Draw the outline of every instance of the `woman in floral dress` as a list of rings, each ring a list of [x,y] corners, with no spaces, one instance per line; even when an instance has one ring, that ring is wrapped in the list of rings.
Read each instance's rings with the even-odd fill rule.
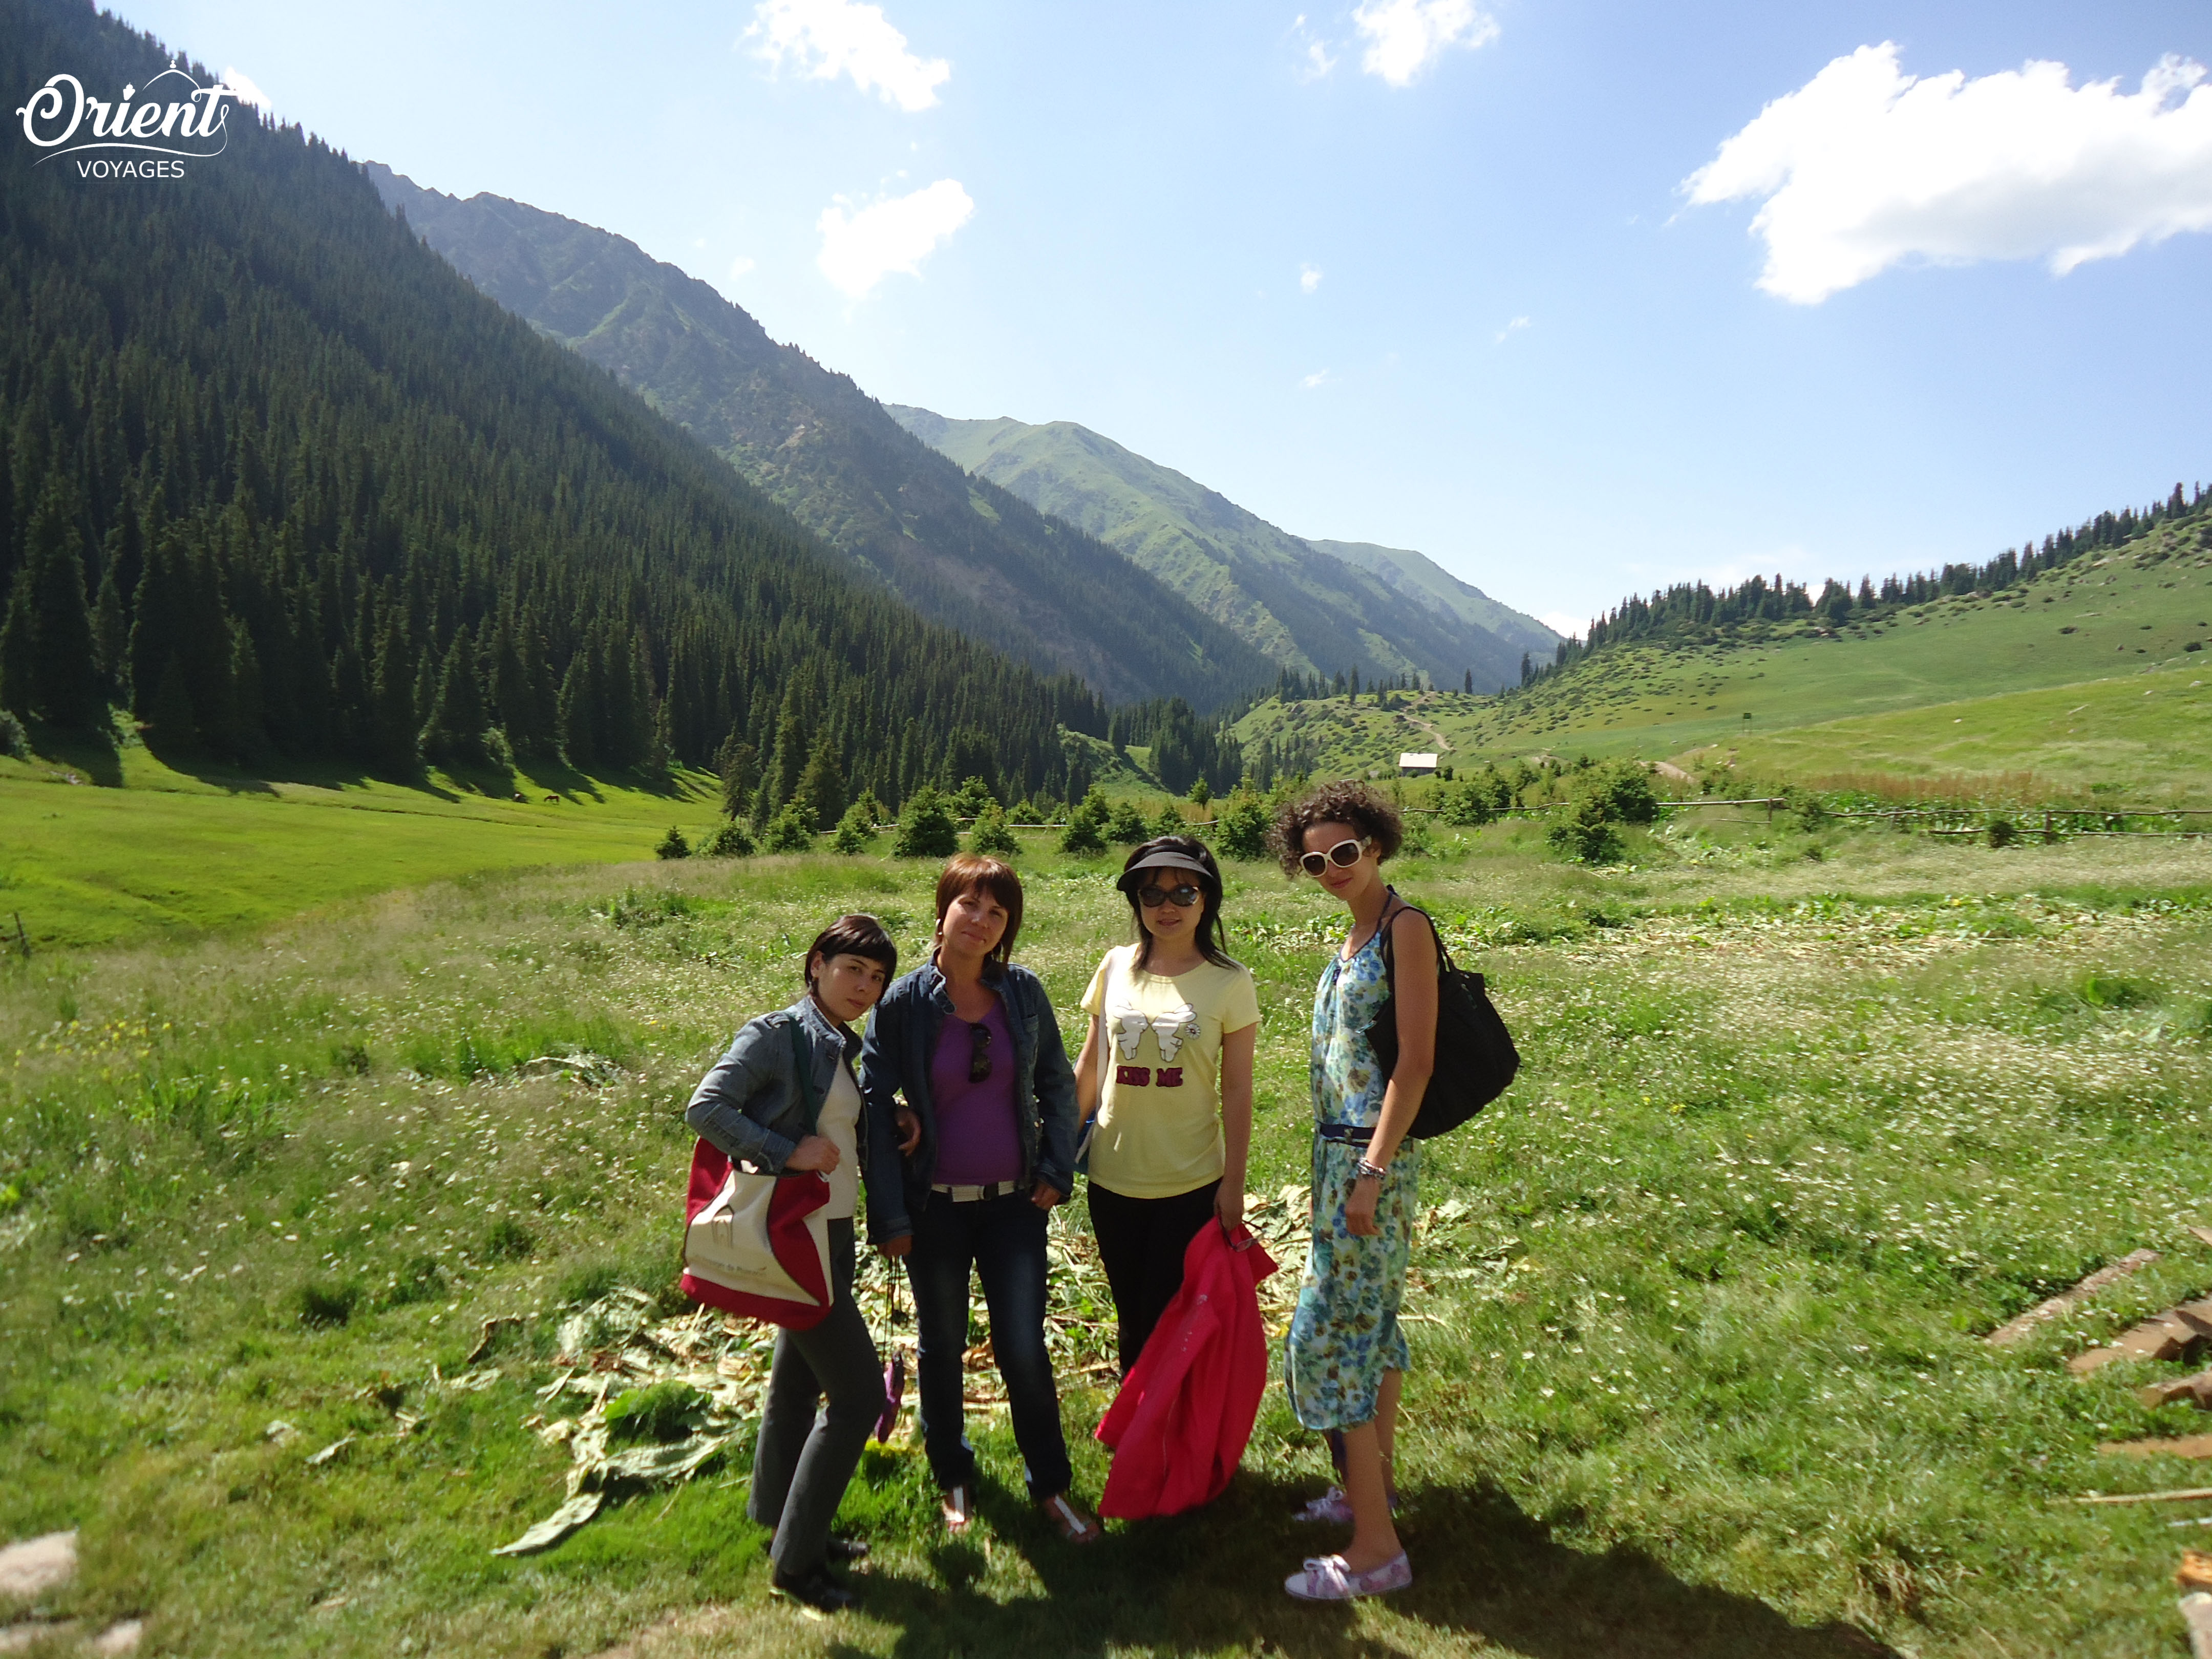
[[[1310,1258],[1285,1346],[1285,1378],[1295,1413],[1305,1427],[1330,1433],[1340,1446],[1342,1484],[1306,1507],[1305,1519],[1351,1522],[1354,1534],[1342,1553],[1310,1559],[1285,1585],[1298,1599],[1340,1601],[1410,1585],[1411,1570],[1391,1518],[1395,1428],[1407,1346],[1399,1323],[1417,1200],[1419,1143],[1406,1139],[1432,1071],[1438,979],[1436,939],[1426,918],[1396,898],[1378,867],[1400,847],[1403,826],[1395,809],[1361,784],[1347,781],[1328,784],[1283,808],[1273,831],[1273,847],[1287,873],[1310,873],[1351,913],[1348,936],[1324,969],[1315,994],[1310,1073],[1315,1112]],[[1380,1075],[1366,1031],[1393,989],[1382,949],[1386,927],[1395,972],[1400,1059],[1390,1076]]]

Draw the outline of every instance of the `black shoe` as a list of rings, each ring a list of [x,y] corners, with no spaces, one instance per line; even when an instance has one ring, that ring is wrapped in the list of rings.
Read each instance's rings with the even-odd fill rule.
[[[866,1540],[833,1534],[827,1539],[825,1546],[825,1559],[829,1561],[848,1562],[861,1560],[869,1556],[870,1546]]]
[[[788,1577],[778,1571],[772,1577],[773,1591],[824,1612],[841,1612],[858,1604],[859,1595],[833,1577],[825,1566],[818,1565],[803,1573]]]

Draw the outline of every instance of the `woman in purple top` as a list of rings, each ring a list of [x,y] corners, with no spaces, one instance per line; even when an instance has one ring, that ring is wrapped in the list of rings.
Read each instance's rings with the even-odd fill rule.
[[[1023,892],[1018,874],[1002,860],[963,854],[949,861],[938,882],[936,945],[931,961],[895,982],[877,1006],[863,1047],[860,1080],[868,1114],[868,1236],[887,1255],[905,1259],[917,1310],[921,1430],[948,1529],[960,1534],[971,1523],[976,1462],[964,1434],[964,1376],[972,1278],[981,1279],[993,1347],[1033,1499],[1061,1535],[1076,1543],[1097,1540],[1100,1528],[1069,1496],[1072,1475],[1045,1334],[1048,1214],[1072,1190],[1076,1114],[1074,1079],[1049,1001],[1036,975],[1008,961],[1020,925]]]

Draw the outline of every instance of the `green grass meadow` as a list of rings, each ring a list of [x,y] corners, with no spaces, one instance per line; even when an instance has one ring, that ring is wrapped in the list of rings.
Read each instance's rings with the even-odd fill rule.
[[[398,887],[520,867],[626,861],[646,856],[673,822],[696,830],[714,820],[719,792],[712,777],[685,773],[658,789],[583,776],[560,767],[473,781],[436,773],[410,785],[317,770],[278,781],[222,768],[178,769],[137,745],[89,753],[58,744],[26,761],[0,757],[0,927],[13,939],[16,915],[34,947],[94,945],[149,935],[237,928]]]
[[[2080,1507],[2079,1493],[2203,1484],[2201,1464],[2100,1455],[2100,1442],[2201,1427],[2187,1407],[2144,1408],[2134,1388],[2185,1366],[2136,1363],[2074,1379],[2063,1358],[2179,1297],[2212,1291],[2212,1254],[2184,1224],[2212,1222],[2212,850],[2183,840],[1989,847],[1834,826],[1795,834],[1711,811],[1631,839],[1629,862],[1596,871],[1552,862],[1525,820],[1451,835],[1397,874],[1492,982],[1526,1059],[1507,1098],[1427,1154],[1401,1458],[1415,1588],[1349,1610],[1298,1607],[1278,1587],[1301,1559],[1339,1540],[1287,1516],[1326,1481],[1326,1458],[1272,1390],[1235,1487],[1202,1514],[1123,1526],[1087,1553],[1060,1544],[1029,1512],[1003,1421],[975,1422],[988,1482],[978,1539],[945,1542],[910,1425],[867,1456],[844,1516],[874,1547],[858,1613],[820,1620],[771,1600],[741,1449],[676,1491],[632,1498],[540,1556],[489,1554],[560,1502],[568,1456],[535,1433],[566,1314],[623,1285],[670,1310],[690,1085],[738,1021],[793,996],[805,939],[846,908],[882,914],[910,957],[927,939],[933,870],[872,855],[607,865],[487,874],[350,900],[319,886],[313,915],[9,960],[0,982],[0,1537],[80,1528],[83,1571],[37,1611],[58,1620],[143,1617],[149,1653],[932,1656],[983,1652],[1354,1655],[2131,1656],[2184,1651],[2168,1577],[2197,1506]],[[1340,918],[1312,888],[1237,866],[1227,918],[1262,993],[1255,1193],[1301,1181],[1306,1163],[1305,1011]],[[1030,908],[1019,957],[1042,974],[1073,1037],[1081,986],[1127,921],[1103,860],[1065,860],[1036,839],[1023,854]],[[2100,1265],[2146,1245],[2163,1258],[2014,1351],[1991,1352],[1979,1334]],[[1076,1382],[1062,1401],[1083,1495],[1096,1498],[1106,1463],[1089,1436],[1107,1396]],[[562,1078],[524,1061],[586,1052],[609,1063]],[[517,1316],[471,1367],[483,1321]],[[288,806],[222,801],[236,820]]]

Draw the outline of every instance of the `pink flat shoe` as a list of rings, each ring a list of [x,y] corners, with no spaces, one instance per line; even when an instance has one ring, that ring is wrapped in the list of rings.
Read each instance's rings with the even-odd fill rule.
[[[1352,1573],[1341,1556],[1334,1555],[1307,1559],[1301,1571],[1285,1579],[1285,1589],[1293,1598],[1312,1601],[1340,1601],[1395,1591],[1410,1586],[1413,1578],[1407,1557],[1403,1553],[1365,1573]]]

